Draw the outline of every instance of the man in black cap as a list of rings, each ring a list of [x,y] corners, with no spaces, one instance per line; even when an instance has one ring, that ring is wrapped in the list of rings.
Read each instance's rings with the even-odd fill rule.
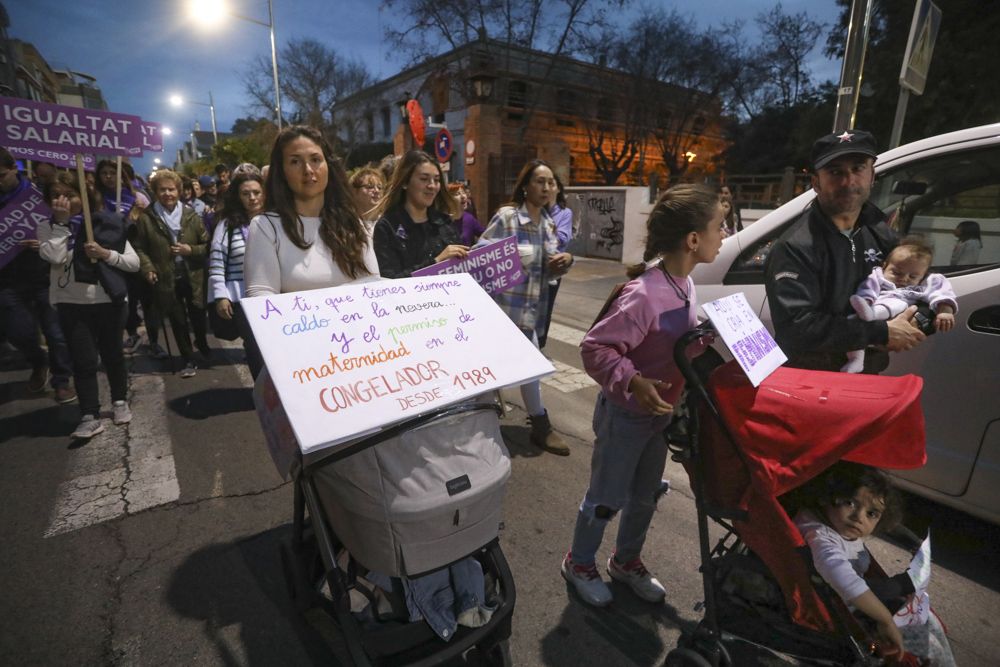
[[[891,321],[869,322],[854,318],[849,298],[874,267],[880,266],[897,242],[895,233],[887,226],[883,212],[868,200],[875,177],[873,165],[877,154],[874,136],[862,130],[849,130],[824,136],[814,143],[811,154],[811,184],[817,195],[815,201],[779,238],[770,252],[765,270],[765,285],[777,342],[789,358],[789,366],[822,370],[837,371],[845,364],[847,351],[875,346],[892,351],[908,350],[920,343],[925,336],[911,321],[916,309],[912,307]],[[877,373],[888,365],[887,353],[866,354],[865,371]]]

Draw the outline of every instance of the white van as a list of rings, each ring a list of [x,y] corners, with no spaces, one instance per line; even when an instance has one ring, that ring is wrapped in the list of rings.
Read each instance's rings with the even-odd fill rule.
[[[917,470],[893,472],[901,488],[1000,525],[1000,123],[934,136],[881,154],[875,163],[876,179],[870,200],[890,216],[891,223],[901,235],[918,233],[934,246],[933,271],[948,275],[958,297],[959,308],[954,331],[932,335],[913,351],[892,354],[887,375],[918,374],[925,380],[922,402],[927,424],[927,465]],[[724,241],[719,257],[712,263],[699,265],[692,275],[702,304],[730,293],[743,292],[766,324],[771,326],[764,285],[764,262],[774,241],[813,201],[815,194],[811,189]],[[950,266],[957,224],[969,220],[978,224],[983,246],[974,264]]]

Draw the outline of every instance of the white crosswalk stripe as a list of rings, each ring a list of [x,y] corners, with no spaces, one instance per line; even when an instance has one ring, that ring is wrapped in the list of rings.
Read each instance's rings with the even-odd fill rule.
[[[112,425],[109,418],[105,420],[106,430],[81,447],[72,451],[69,478],[59,486],[55,505],[44,537],[50,537],[79,529],[177,500],[179,491],[166,414],[163,379],[152,374],[131,377],[131,405],[134,420],[126,427]],[[108,396],[106,381],[99,374],[103,395]]]

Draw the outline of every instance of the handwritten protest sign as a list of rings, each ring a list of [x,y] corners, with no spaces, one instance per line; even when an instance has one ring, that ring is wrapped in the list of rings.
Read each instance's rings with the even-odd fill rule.
[[[507,386],[516,385],[555,372],[552,366],[468,274],[367,282],[319,290],[243,299],[242,304],[302,454],[323,450],[440,407]]]
[[[70,152],[48,149],[23,148],[17,147],[9,147],[9,151],[17,158],[39,162],[46,162],[59,167],[70,168],[76,168],[75,155]],[[92,171],[96,169],[96,158],[90,154],[83,154],[84,168]]]
[[[465,259],[449,259],[413,272],[414,277],[463,273],[468,273],[489,294],[501,292],[525,281],[526,277],[520,261],[516,236],[510,236],[488,245],[471,250]]]
[[[894,622],[897,627],[904,627],[914,625],[924,625],[929,621],[930,605],[928,590],[931,573],[931,548],[930,535],[929,533],[911,560],[907,572],[914,586],[915,592],[904,606],[898,610],[894,616]]]
[[[40,192],[32,186],[26,189],[10,200],[0,213],[0,268],[4,267],[20,253],[23,247],[20,243],[25,240],[35,239],[38,224],[49,220],[52,212],[45,202]]]
[[[138,116],[9,98],[0,98],[0,145],[28,149],[130,156],[140,156],[143,150],[142,121]]]
[[[702,307],[718,333],[752,383],[756,388],[772,372],[783,364],[787,358],[749,305],[744,294],[738,293],[704,304]]]

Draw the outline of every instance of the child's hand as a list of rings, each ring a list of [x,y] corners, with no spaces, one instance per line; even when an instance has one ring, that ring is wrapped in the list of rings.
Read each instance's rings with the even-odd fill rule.
[[[663,400],[659,393],[659,388],[668,389],[673,385],[657,380],[644,378],[640,375],[634,375],[629,384],[629,391],[633,394],[640,406],[646,411],[654,415],[664,415],[673,413],[673,406]]]
[[[891,620],[877,623],[877,632],[880,643],[880,650],[883,656],[893,655],[899,657],[904,653],[903,640],[900,632],[894,621]]]
[[[946,332],[951,330],[954,328],[955,318],[952,313],[946,313],[942,312],[937,314],[934,323],[935,330],[939,332]]]

